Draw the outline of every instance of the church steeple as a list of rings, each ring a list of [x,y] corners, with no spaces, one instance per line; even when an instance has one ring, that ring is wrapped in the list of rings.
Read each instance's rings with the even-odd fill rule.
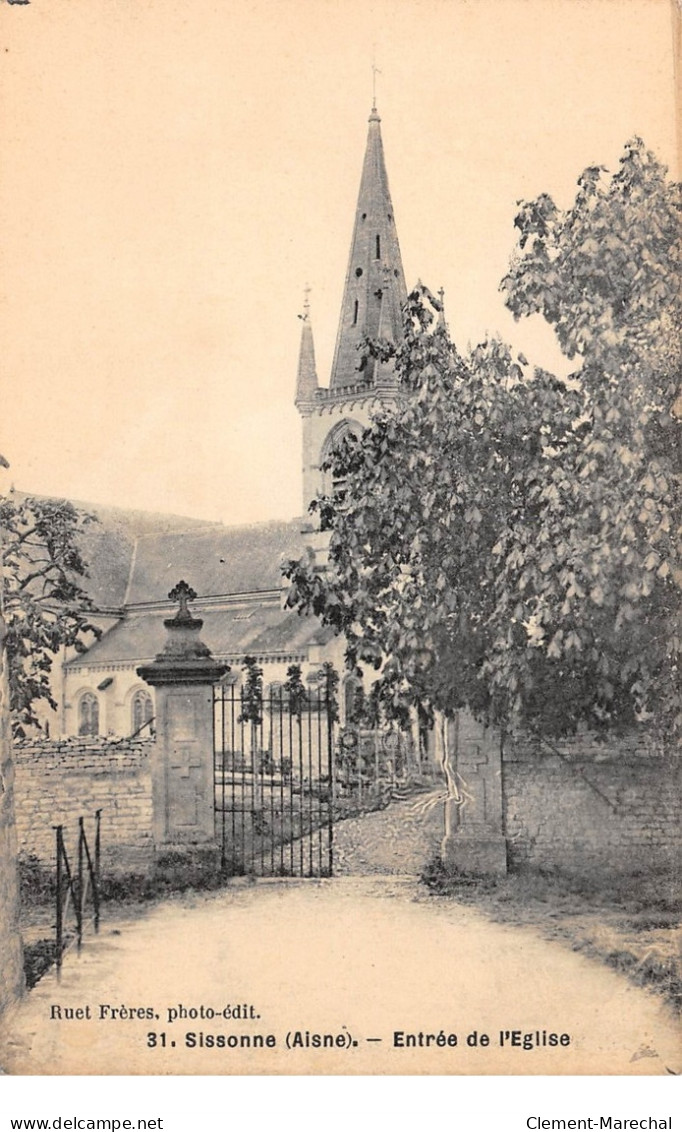
[[[305,287],[304,314],[299,316],[302,320],[301,339],[299,357],[295,404],[300,406],[309,402],[314,399],[318,386],[312,326],[310,318],[310,306],[309,299],[310,287]]]
[[[406,288],[385,164],[378,111],[374,105],[369,118],[369,129],[359,192],[330,383],[330,390],[342,391],[346,387],[362,383],[373,384],[376,376],[376,363],[372,361],[359,373],[360,356],[358,345],[366,338],[384,337],[397,343],[402,335],[402,306],[406,299]]]

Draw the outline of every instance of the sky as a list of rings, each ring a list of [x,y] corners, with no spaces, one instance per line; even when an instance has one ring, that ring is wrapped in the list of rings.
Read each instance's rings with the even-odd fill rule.
[[[538,364],[562,368],[552,334],[538,319],[516,324],[503,305],[498,286],[514,249],[517,202],[548,191],[561,206],[570,205],[580,171],[595,162],[615,170],[626,140],[636,133],[675,172],[672,8],[665,0],[233,0],[34,0],[28,5],[0,4],[0,123],[3,157],[0,179],[0,451],[10,462],[9,478],[20,490],[238,524],[301,514],[300,422],[293,404],[304,285],[309,284],[320,383],[328,382],[371,103],[373,62],[389,179],[408,287],[418,279],[445,292],[448,323],[460,349],[498,332]]]

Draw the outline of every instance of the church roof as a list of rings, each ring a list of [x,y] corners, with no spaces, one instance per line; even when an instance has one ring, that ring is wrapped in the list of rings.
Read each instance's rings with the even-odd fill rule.
[[[304,550],[300,532],[301,519],[287,522],[279,521],[236,527],[216,526],[197,531],[180,531],[140,537],[137,541],[125,605],[130,605],[167,600],[169,590],[182,578],[201,596],[252,593],[279,589],[281,585],[280,564],[283,557],[299,557]]]
[[[83,559],[87,565],[87,577],[80,580],[81,585],[98,609],[119,609],[123,603],[129,578],[134,546],[134,539],[119,530],[109,528],[97,523],[89,526],[81,533],[78,540]]]
[[[137,529],[133,517],[136,513],[116,508],[108,508],[77,500],[62,500],[58,497],[16,490],[11,495],[19,503],[31,498],[44,501],[69,502],[80,511],[94,517],[96,521],[84,525],[78,532],[77,543],[87,570],[87,577],[76,576],[75,580],[88,595],[99,609],[118,609],[123,603],[129,578]]]
[[[330,390],[356,385],[363,379],[369,383],[374,379],[374,363],[370,362],[361,375],[358,371],[360,359],[358,347],[366,337],[377,338],[380,333],[390,341],[397,342],[402,338],[402,307],[406,299],[406,288],[385,163],[379,116],[374,106],[369,119],[368,134],[343,297],[335,352],[330,381]]]
[[[88,570],[87,579],[78,579],[99,610],[122,609],[125,605],[167,601],[169,590],[183,577],[201,597],[279,590],[281,586],[280,563],[283,557],[300,557],[304,548],[301,533],[302,520],[274,521],[233,527],[170,514],[137,511],[71,500],[77,508],[97,518],[78,533],[79,546]],[[16,492],[22,499],[27,494]]]
[[[140,539],[183,538],[191,539],[200,531],[225,529],[219,524],[208,525],[205,521],[173,515],[78,503],[78,507],[96,516],[97,522],[88,525],[78,537],[84,560],[88,566],[88,577],[82,585],[99,609],[120,608],[125,603],[136,558],[136,549]]]
[[[268,603],[260,601],[235,605],[226,609],[200,610],[200,603],[195,604],[193,612],[204,620],[201,638],[216,656],[243,656],[251,654],[258,656],[289,655],[304,652],[310,645],[323,644],[333,635],[314,618],[301,616],[294,611],[282,610],[276,601]],[[132,611],[86,653],[72,658],[66,666],[72,668],[149,660],[162,650],[167,634],[163,622],[171,611],[167,609],[151,612]]]

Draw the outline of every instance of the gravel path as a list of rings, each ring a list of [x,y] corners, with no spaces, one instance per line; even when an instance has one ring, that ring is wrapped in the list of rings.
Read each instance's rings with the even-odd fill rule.
[[[406,801],[392,802],[387,808],[338,822],[334,828],[334,876],[369,875],[421,875],[425,866],[438,852],[443,835],[443,804],[435,794],[413,796]]]
[[[235,884],[220,893],[167,900],[137,919],[104,922],[100,936],[66,956],[60,980],[50,972],[7,1021],[5,1037],[0,1039],[0,1069],[11,1074],[198,1074],[335,1073],[532,1074],[545,1073],[663,1074],[682,1071],[679,1027],[671,1014],[651,995],[593,961],[539,937],[532,929],[493,923],[473,908],[429,896],[413,879],[353,876],[319,881],[271,881]],[[568,1046],[543,1044],[542,1032],[570,1035]],[[530,1036],[528,1048],[501,1037],[508,1031]],[[314,1044],[314,1035],[333,1035],[334,1045]],[[418,1035],[443,1034],[443,1043],[419,1041]],[[258,1036],[269,1045],[244,1046]]]

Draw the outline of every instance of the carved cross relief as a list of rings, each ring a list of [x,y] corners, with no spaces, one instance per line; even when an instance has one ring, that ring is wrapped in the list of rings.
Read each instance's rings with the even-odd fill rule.
[[[488,826],[497,827],[501,818],[500,809],[501,802],[498,798],[500,787],[500,760],[495,736],[482,734],[476,736],[467,728],[461,728],[459,732],[457,762],[460,778],[460,787],[465,803],[461,810],[460,819],[463,826]]]

